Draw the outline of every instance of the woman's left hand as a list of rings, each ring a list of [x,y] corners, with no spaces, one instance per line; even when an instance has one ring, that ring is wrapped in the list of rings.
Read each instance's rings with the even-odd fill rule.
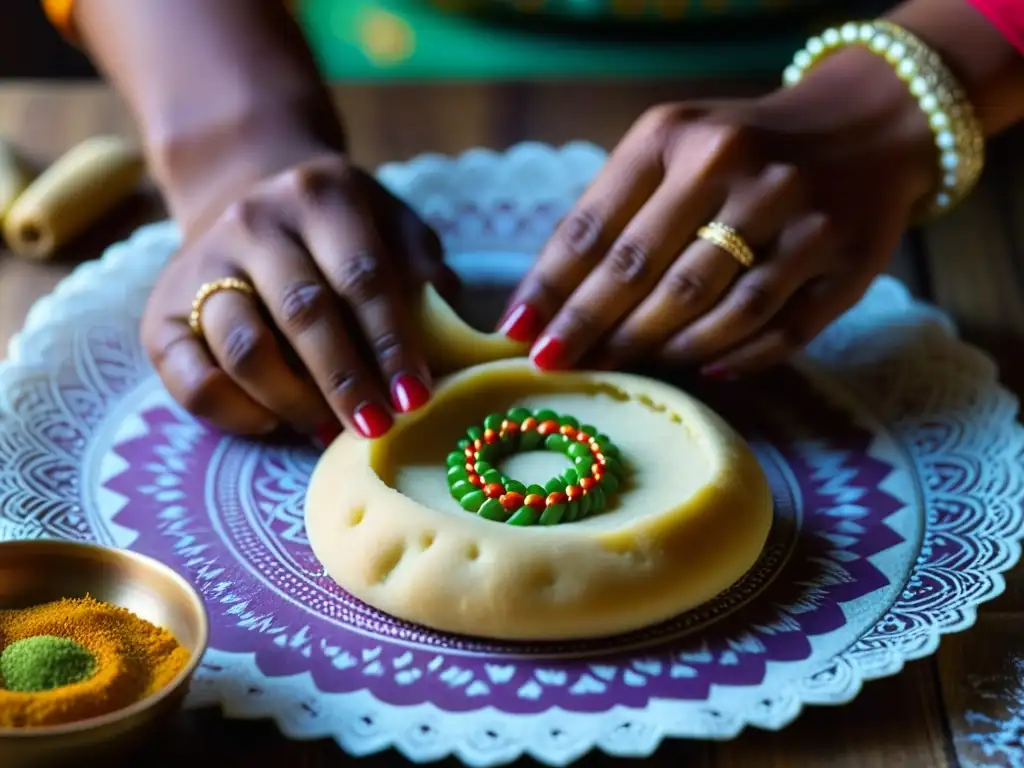
[[[937,177],[932,135],[916,102],[886,63],[866,52],[853,50],[836,65],[828,61],[831,77],[813,75],[796,88],[759,99],[719,103],[683,103],[658,106],[642,116],[617,147],[601,173],[560,226],[514,295],[500,327],[510,338],[533,342],[531,357],[540,368],[617,367],[641,360],[700,367],[705,376],[726,377],[768,367],[809,342],[833,319],[857,301],[894,252],[914,206],[928,196]],[[753,251],[756,259],[748,269],[725,250],[695,235],[700,227],[714,220],[736,229]],[[844,76],[848,87],[836,90]]]

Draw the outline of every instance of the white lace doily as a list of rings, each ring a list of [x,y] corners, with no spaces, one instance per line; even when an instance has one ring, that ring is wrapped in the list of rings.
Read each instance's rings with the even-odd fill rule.
[[[729,738],[745,727],[781,728],[807,704],[847,702],[871,678],[896,673],[906,661],[934,652],[942,634],[971,626],[977,606],[1003,589],[1001,573],[1017,561],[1024,514],[1023,440],[1015,400],[998,386],[991,361],[959,341],[947,317],[914,301],[894,279],[880,278],[862,302],[817,339],[802,362],[757,387],[729,383],[698,393],[746,434],[767,471],[776,495],[776,522],[761,561],[739,584],[706,606],[666,624],[624,637],[575,645],[507,646],[442,635],[397,622],[354,600],[325,579],[304,538],[301,499],[316,450],[303,445],[260,446],[210,433],[172,403],[150,371],[135,333],[154,276],[179,241],[176,229],[167,223],[150,226],[81,269],[34,307],[0,374],[0,538],[61,537],[125,546],[157,556],[193,580],[207,600],[213,626],[213,644],[196,679],[191,704],[220,704],[228,717],[269,717],[293,738],[333,737],[352,755],[395,747],[415,761],[454,755],[474,766],[496,765],[526,754],[548,764],[565,765],[595,747],[617,755],[647,756],[667,737]],[[511,285],[604,159],[599,149],[579,144],[556,149],[528,143],[503,154],[476,150],[454,160],[435,156],[383,167],[379,176],[441,231],[454,265],[472,288]]]

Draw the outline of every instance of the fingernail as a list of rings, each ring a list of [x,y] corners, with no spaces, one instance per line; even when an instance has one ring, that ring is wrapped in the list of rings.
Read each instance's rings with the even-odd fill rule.
[[[407,373],[400,373],[393,379],[391,390],[392,402],[401,413],[408,413],[421,407],[429,400],[430,391],[420,378]]]
[[[353,414],[353,419],[356,429],[363,437],[371,439],[379,437],[388,431],[392,425],[393,421],[387,410],[377,403],[368,402],[359,406]]]
[[[559,339],[553,336],[547,335],[541,338],[534,346],[530,355],[532,362],[538,367],[545,370],[550,370],[558,368],[564,356],[564,343]]]
[[[727,380],[735,377],[735,372],[729,367],[725,365],[716,363],[705,366],[699,370],[703,377],[712,380]]]
[[[340,434],[342,430],[341,424],[336,422],[332,422],[321,427],[314,432],[315,439],[325,448],[331,444]]]
[[[526,303],[521,303],[510,311],[499,328],[499,332],[515,342],[529,342],[535,338],[537,331],[538,312],[533,305]]]

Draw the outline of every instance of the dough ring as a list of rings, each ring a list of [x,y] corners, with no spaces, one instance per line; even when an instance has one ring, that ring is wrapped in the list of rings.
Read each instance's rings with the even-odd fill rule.
[[[505,640],[544,641],[600,637],[631,631],[671,618],[709,600],[736,582],[755,562],[764,545],[772,520],[772,499],[767,480],[748,446],[718,415],[683,392],[659,381],[629,374],[594,372],[540,373],[525,358],[499,359],[523,351],[520,345],[470,329],[429,287],[418,309],[420,327],[434,340],[432,361],[443,370],[478,362],[438,382],[433,398],[425,408],[399,419],[387,436],[372,442],[345,433],[328,448],[314,470],[307,495],[306,525],[312,549],[329,574],[344,590],[366,603],[397,618],[446,632]],[[451,494],[446,461],[469,427],[516,408],[570,414],[613,439],[627,468],[621,485],[599,512],[555,525],[512,526],[463,509]],[[501,471],[526,483],[537,483],[569,467],[569,459],[555,451],[533,451],[505,457]]]

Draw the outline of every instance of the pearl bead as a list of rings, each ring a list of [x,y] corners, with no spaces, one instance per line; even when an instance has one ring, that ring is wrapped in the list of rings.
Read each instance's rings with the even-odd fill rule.
[[[932,93],[927,93],[921,97],[919,101],[920,108],[927,113],[932,113],[937,110],[939,106],[937,98]]]
[[[823,52],[825,46],[820,37],[811,37],[806,44],[806,50],[815,56]]]
[[[801,50],[794,56],[794,64],[801,69],[805,69],[812,64],[812,56],[807,50]]]
[[[928,90],[928,85],[926,81],[923,77],[918,76],[913,78],[910,84],[910,92],[916,97],[922,97]]]
[[[870,24],[862,24],[860,28],[859,35],[860,39],[864,42],[869,42],[875,34],[875,28]]]
[[[950,173],[943,177],[943,185],[947,187],[955,187],[958,182],[958,177],[954,174]]]
[[[935,112],[930,115],[929,121],[932,128],[938,130],[944,129],[949,125],[949,121],[947,115],[941,112]]]
[[[903,59],[899,64],[897,69],[899,74],[904,78],[908,78],[915,74],[917,70],[917,65],[915,61],[911,59]]]
[[[955,138],[951,132],[947,130],[939,133],[936,137],[936,144],[942,149],[952,149],[955,145]]]
[[[847,42],[853,42],[857,40],[859,32],[857,25],[854,23],[847,23],[841,28],[840,33],[843,40]]]
[[[959,156],[956,152],[949,151],[942,153],[941,162],[942,167],[947,170],[954,170],[959,164]]]
[[[951,203],[951,199],[946,193],[941,193],[936,196],[935,200],[935,204],[942,208],[947,207]]]
[[[802,73],[800,69],[794,65],[790,65],[784,70],[783,77],[784,83],[789,86],[797,85],[802,78]]]
[[[891,42],[890,38],[886,35],[880,34],[875,36],[871,42],[871,48],[876,51],[879,52],[886,50],[889,46]]]
[[[886,52],[886,57],[889,61],[894,63],[903,58],[906,53],[906,48],[904,44],[900,42],[893,42]]]
[[[822,38],[826,45],[831,46],[837,45],[841,40],[839,32],[833,28],[829,28],[822,34]]]

